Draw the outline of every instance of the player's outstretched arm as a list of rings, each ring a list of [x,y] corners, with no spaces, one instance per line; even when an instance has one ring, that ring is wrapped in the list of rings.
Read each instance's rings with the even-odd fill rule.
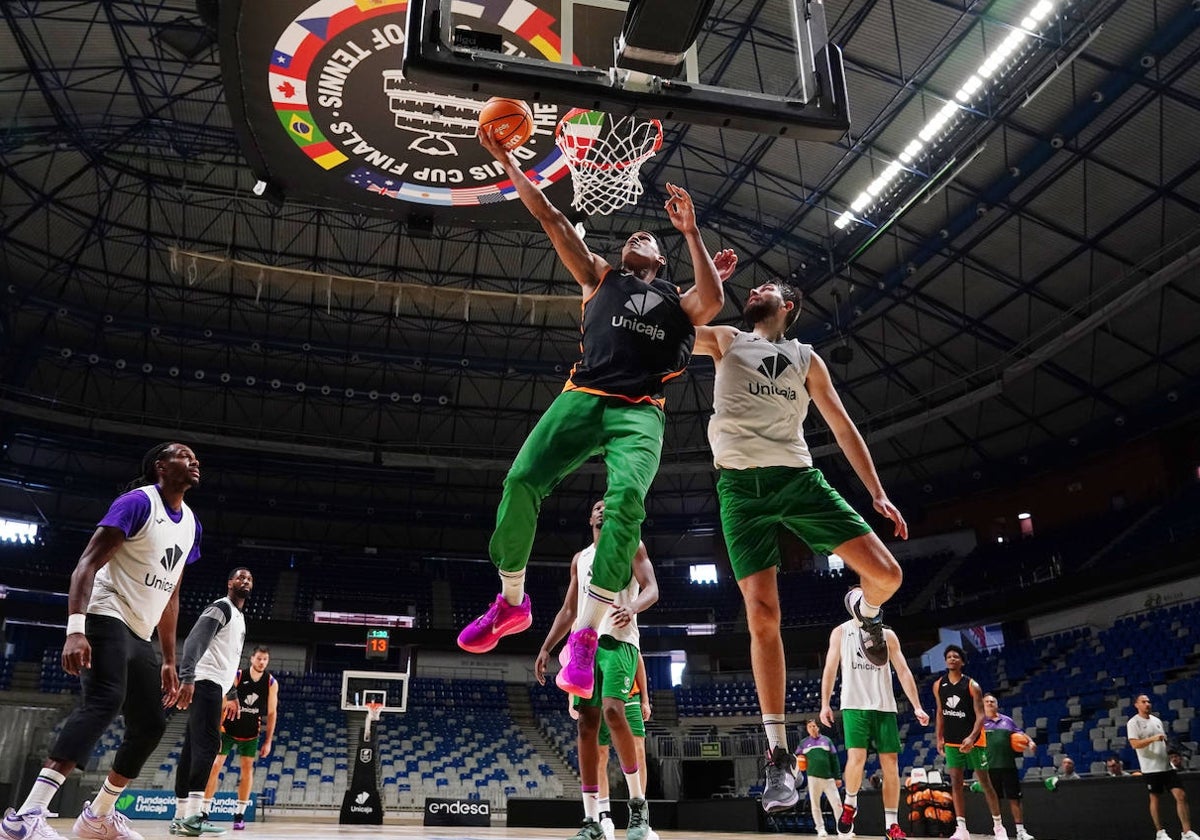
[[[673,226],[684,236],[694,270],[695,284],[681,296],[681,305],[694,326],[705,325],[715,317],[724,306],[724,293],[721,274],[705,246],[697,224],[693,202],[686,190],[668,182],[666,186],[668,197],[665,206]],[[729,274],[737,263],[734,255],[733,266],[729,266]]]
[[[908,526],[902,515],[887,497],[866,444],[847,412],[833,385],[828,369],[823,360],[814,352],[812,356],[806,383],[809,394],[832,431],[839,446],[845,454],[853,469],[872,497],[874,509],[894,523],[894,535],[904,539],[908,538]]]
[[[478,136],[481,144],[502,166],[507,177],[512,181],[523,204],[539,222],[549,238],[558,256],[586,294],[592,291],[610,268],[609,263],[589,250],[581,236],[570,222],[528,178],[511,153],[493,138],[491,128],[479,130]]]

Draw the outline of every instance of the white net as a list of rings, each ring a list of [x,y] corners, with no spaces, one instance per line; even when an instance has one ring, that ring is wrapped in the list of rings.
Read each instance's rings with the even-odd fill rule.
[[[639,175],[641,166],[661,148],[663,136],[660,120],[625,116],[615,117],[604,112],[573,108],[560,121],[556,130],[556,142],[571,172],[574,191],[573,208],[591,215],[606,215],[628,204],[636,203],[643,191]]]

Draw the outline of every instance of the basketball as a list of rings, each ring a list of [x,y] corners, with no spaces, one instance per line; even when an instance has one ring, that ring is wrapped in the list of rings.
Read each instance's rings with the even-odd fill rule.
[[[479,126],[481,130],[490,128],[493,137],[501,143],[505,149],[510,151],[524,144],[533,133],[533,115],[527,103],[521,100],[503,97],[493,97],[484,104],[479,115]]]
[[[807,757],[803,754],[796,755],[797,771],[807,771]]]
[[[1010,738],[1010,742],[1011,748],[1014,753],[1024,753],[1029,747],[1031,742],[1029,737],[1023,732],[1013,732]]]

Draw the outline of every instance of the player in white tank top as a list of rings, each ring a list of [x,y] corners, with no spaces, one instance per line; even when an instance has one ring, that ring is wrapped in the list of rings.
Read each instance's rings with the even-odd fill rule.
[[[750,291],[743,313],[752,330],[748,333],[731,326],[698,327],[694,353],[714,358],[714,413],[709,426],[709,439],[720,475],[718,482],[723,529],[731,561],[747,609],[752,665],[769,751],[763,807],[769,811],[789,809],[797,800],[794,760],[786,739],[785,721],[786,665],[779,623],[777,529],[783,525],[806,541],[815,552],[836,553],[860,576],[861,586],[847,596],[847,607],[862,629],[862,643],[868,656],[885,663],[887,654],[879,608],[898,590],[902,579],[899,564],[867,524],[825,481],[814,465],[802,429],[811,402],[817,406],[854,470],[872,496],[874,509],[893,523],[895,537],[907,539],[907,523],[885,493],[868,450],[834,388],[828,368],[812,347],[784,337],[800,312],[800,291],[782,283],[766,283]]]
[[[602,838],[599,796],[599,727],[603,715],[630,791],[629,807],[632,820],[636,812],[639,824],[631,836],[652,840],[658,835],[649,828],[643,776],[640,770],[643,757],[625,715],[625,703],[628,699],[637,665],[639,639],[636,616],[658,601],[658,585],[644,544],[640,542],[632,563],[632,581],[617,593],[613,604],[601,619],[596,657],[596,693],[588,700],[577,700],[579,768],[585,815],[581,836]],[[553,649],[582,619],[595,544],[604,520],[604,500],[599,500],[593,506],[589,520],[593,534],[593,544],[578,553],[572,558],[570,583],[562,605],[549,630],[534,664],[535,679],[545,685],[546,669]]]
[[[830,704],[834,683],[840,671],[842,721],[846,739],[847,759],[843,774],[846,796],[838,828],[840,835],[852,832],[868,749],[873,748],[879,756],[883,780],[882,796],[886,837],[903,836],[898,824],[900,790],[898,756],[900,748],[897,720],[897,708],[892,679],[893,669],[913,709],[913,714],[922,726],[928,726],[930,718],[921,705],[918,686],[902,654],[897,635],[888,627],[884,632],[890,660],[878,666],[867,658],[858,639],[858,626],[855,619],[850,619],[835,627],[831,633],[822,676],[820,720],[827,726],[833,727],[833,712]]]
[[[77,837],[131,838],[124,816],[115,811],[116,800],[140,770],[160,740],[166,724],[164,705],[175,704],[180,685],[174,662],[180,579],[187,564],[199,558],[200,525],[182,498],[200,479],[199,461],[189,446],[164,442],[145,454],[138,478],[111,505],[86,546],[70,579],[67,632],[62,654],[63,670],[81,679],[82,699],[65,721],[26,800],[18,810],[9,809],[0,822],[0,840],[59,837],[44,821],[49,803],[69,773],[91,755],[93,747],[118,713],[124,712],[127,730],[100,791],[86,804],[73,829]],[[156,627],[160,637],[162,664],[149,638]]]

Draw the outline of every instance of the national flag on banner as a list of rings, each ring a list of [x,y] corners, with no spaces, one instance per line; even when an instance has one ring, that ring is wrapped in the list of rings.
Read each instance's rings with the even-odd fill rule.
[[[326,138],[315,124],[311,115],[308,111],[279,111],[279,117],[284,127],[295,142],[303,146],[308,144],[325,142]]]
[[[283,69],[289,69],[291,65],[293,56],[279,50],[273,50],[271,63],[272,67]]]
[[[286,76],[269,74],[269,81],[271,92],[271,98],[277,107],[282,107],[294,110],[298,107],[307,107],[307,93],[305,80]]]

